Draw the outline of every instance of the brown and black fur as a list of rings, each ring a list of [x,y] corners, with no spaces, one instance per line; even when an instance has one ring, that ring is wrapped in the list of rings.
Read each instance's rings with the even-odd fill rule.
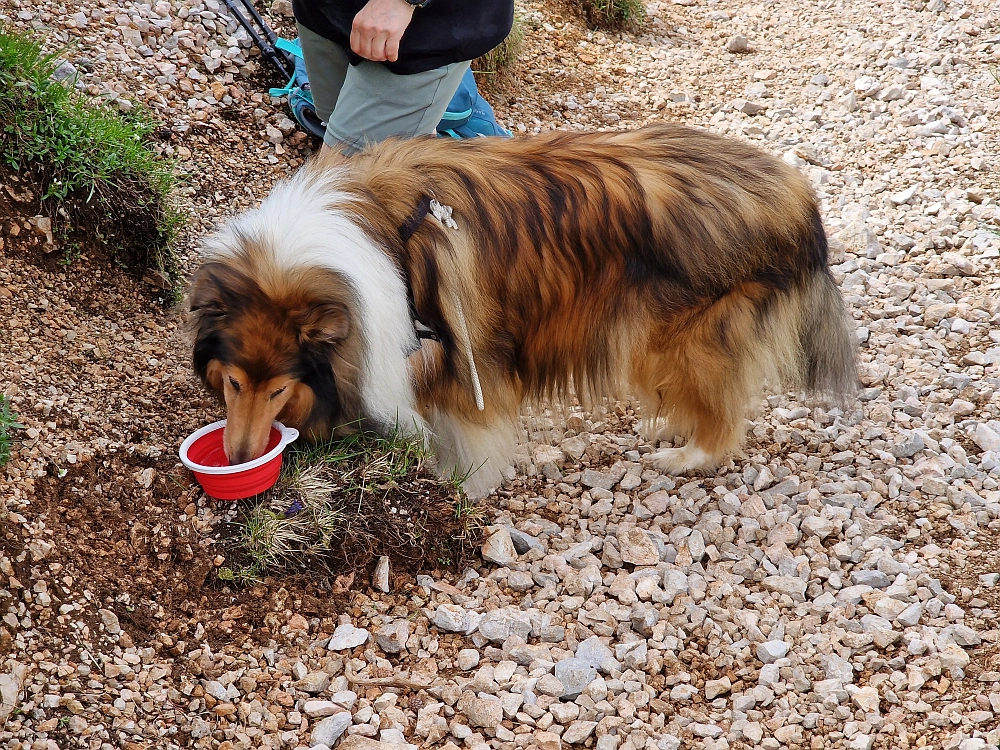
[[[854,350],[841,297],[828,269],[827,246],[816,200],[803,177],[782,162],[742,143],[684,127],[664,125],[623,133],[553,133],[528,139],[422,140],[383,143],[341,165],[316,159],[304,168],[314,174],[337,171],[337,189],[357,199],[351,206],[359,223],[408,281],[416,317],[439,334],[442,343],[426,343],[410,360],[417,409],[427,422],[445,467],[467,468],[484,462],[498,469],[522,404],[577,395],[587,401],[633,394],[642,399],[651,437],[661,416],[698,451],[659,451],[652,460],[663,469],[677,471],[711,467],[741,443],[744,420],[768,385],[845,397],[856,385]],[[457,231],[428,216],[404,244],[398,234],[425,195],[453,208]],[[458,338],[456,296],[464,310],[485,399],[485,411],[476,409],[466,351]],[[366,304],[348,295],[337,301],[349,306]]]

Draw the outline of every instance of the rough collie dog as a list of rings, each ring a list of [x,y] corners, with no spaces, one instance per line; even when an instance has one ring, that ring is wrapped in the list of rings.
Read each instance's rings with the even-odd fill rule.
[[[768,385],[845,397],[856,385],[855,351],[842,299],[827,267],[827,245],[815,197],[800,173],[752,147],[686,127],[664,125],[617,133],[551,133],[527,139],[415,140],[383,143],[345,162],[315,158],[255,208],[235,218],[207,241],[208,260],[195,275],[189,295],[195,330],[194,369],[224,401],[229,415],[224,446],[232,463],[247,461],[263,453],[271,420],[278,419],[320,439],[349,424],[423,434],[437,455],[441,473],[474,471],[465,486],[474,495],[495,486],[515,447],[522,405],[576,397],[586,402],[635,394],[642,401],[647,437],[686,435],[684,447],[657,450],[648,458],[658,470],[676,473],[713,468],[741,443],[746,418]]]

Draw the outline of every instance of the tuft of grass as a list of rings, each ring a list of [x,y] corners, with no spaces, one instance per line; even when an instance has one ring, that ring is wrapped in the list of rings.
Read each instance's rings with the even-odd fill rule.
[[[634,28],[640,25],[645,19],[645,6],[643,0],[578,0],[587,21],[596,28],[615,30]]]
[[[74,87],[75,79],[59,80],[54,76],[66,49],[45,53],[39,41],[0,26],[0,163],[20,174],[30,174],[42,188],[41,208],[57,222],[62,216],[67,227],[84,227],[96,242],[107,246],[113,257],[129,266],[155,267],[172,278],[178,277],[171,247],[184,220],[168,199],[174,184],[173,166],[149,148],[149,136],[158,125],[146,108],[138,104],[124,114],[83,97]]]
[[[489,75],[508,75],[518,60],[524,47],[526,32],[524,18],[516,8],[511,33],[502,43],[489,52],[473,61],[472,67],[475,73]]]
[[[6,396],[0,394],[0,467],[9,462],[11,455],[14,439],[12,434],[14,430],[23,429],[23,425],[19,423],[17,415],[11,410],[9,402]]]
[[[460,564],[477,545],[483,524],[482,513],[460,490],[461,477],[440,479],[427,468],[428,452],[420,439],[396,434],[387,437],[359,431],[351,435],[293,449],[277,484],[235,522],[231,541],[233,566],[219,571],[219,579],[247,583],[275,571],[295,572],[319,568],[335,574],[365,569],[376,556],[386,555],[408,569]]]

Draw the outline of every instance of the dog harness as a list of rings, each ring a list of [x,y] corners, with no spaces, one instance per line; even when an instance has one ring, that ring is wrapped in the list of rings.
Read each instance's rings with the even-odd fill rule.
[[[453,209],[425,195],[418,204],[415,210],[399,229],[399,236],[402,244],[406,244],[429,214],[439,220],[446,227],[457,231],[458,226],[452,216]],[[472,349],[471,341],[461,300],[456,290],[453,294],[453,301],[458,317],[458,333],[468,361],[477,409],[484,412],[485,406],[482,388]],[[414,298],[408,272],[404,271],[411,319],[417,339],[428,339],[440,342],[440,336],[432,329],[422,323],[416,315]]]

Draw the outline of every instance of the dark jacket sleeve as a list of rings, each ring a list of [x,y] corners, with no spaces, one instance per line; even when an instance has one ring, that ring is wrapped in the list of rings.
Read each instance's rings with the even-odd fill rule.
[[[385,64],[389,70],[398,74],[411,74],[477,58],[500,44],[510,32],[513,22],[514,0],[433,0],[427,7],[417,9],[401,40],[398,61]],[[348,50],[353,65],[362,59],[350,52],[350,34],[354,16],[366,5],[366,0],[292,0],[296,18],[303,26]]]

